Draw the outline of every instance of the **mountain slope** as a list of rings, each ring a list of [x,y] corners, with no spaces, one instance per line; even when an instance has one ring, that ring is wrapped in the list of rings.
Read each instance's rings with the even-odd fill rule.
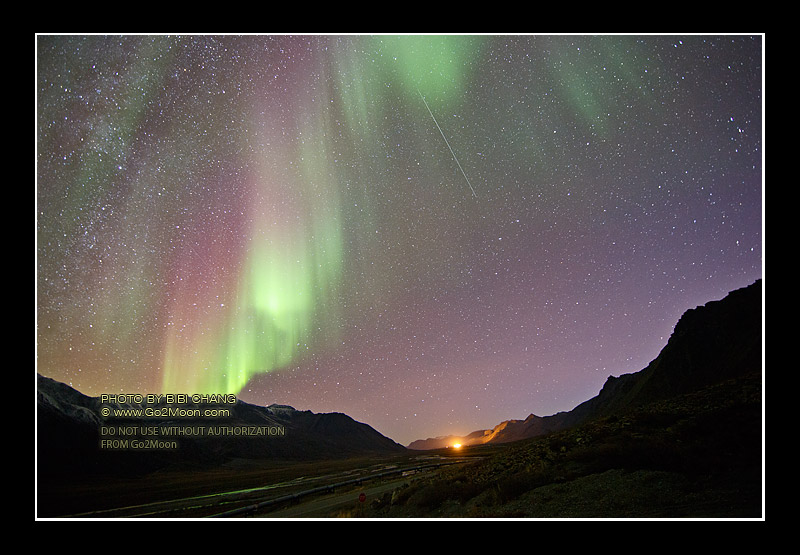
[[[100,398],[86,396],[64,384],[40,375],[37,384],[37,459],[39,476],[45,478],[62,475],[139,475],[162,468],[186,468],[213,467],[235,459],[293,461],[343,458],[369,454],[404,452],[405,448],[368,426],[340,413],[317,414],[280,405],[262,407],[238,401],[228,407],[231,414],[223,419],[147,418],[103,419]],[[120,435],[117,431],[122,425],[140,430],[150,427],[158,427],[158,439],[178,442],[178,447],[171,449],[132,449],[131,440],[140,436]],[[130,441],[123,448],[101,448],[101,439],[108,438]],[[205,427],[202,432],[168,437],[165,431],[171,428],[186,430]],[[235,430],[237,434],[209,435],[212,427],[226,431]],[[114,435],[100,434],[104,428],[116,430]],[[239,434],[241,430],[262,432],[256,435]],[[118,405],[124,408],[142,408],[136,405]]]
[[[596,418],[618,414],[648,403],[695,391],[704,387],[761,370],[762,304],[762,281],[758,280],[749,286],[731,292],[724,298],[689,310],[682,315],[666,345],[655,359],[644,369],[635,373],[609,377],[598,395],[569,411],[543,417],[532,414],[525,419],[505,421],[488,430],[478,430],[463,438],[448,437],[414,441],[409,445],[409,449],[435,449],[448,446],[458,439],[464,445],[491,443],[504,443],[535,437],[574,426]]]

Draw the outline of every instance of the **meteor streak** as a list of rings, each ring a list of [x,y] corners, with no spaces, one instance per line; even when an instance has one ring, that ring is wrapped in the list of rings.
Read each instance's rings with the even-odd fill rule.
[[[451,153],[462,174],[464,177],[472,192],[473,196],[477,198],[475,191],[466,175],[457,158],[446,137],[435,118],[424,97],[417,88],[419,94],[423,101],[428,111],[441,134]]]

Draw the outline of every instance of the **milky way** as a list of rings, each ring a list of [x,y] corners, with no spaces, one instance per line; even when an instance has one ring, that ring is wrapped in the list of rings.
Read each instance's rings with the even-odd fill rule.
[[[37,346],[37,371],[88,394],[144,392],[234,393],[244,401],[264,405],[278,403],[316,412],[343,412],[402,443],[435,435],[467,433],[508,419],[566,411],[596,394],[608,377],[641,370],[660,352],[682,312],[762,278],[762,36],[202,36],[37,36]]]

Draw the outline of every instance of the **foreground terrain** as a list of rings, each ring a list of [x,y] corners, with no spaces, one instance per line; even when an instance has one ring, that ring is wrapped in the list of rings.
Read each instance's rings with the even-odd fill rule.
[[[60,507],[61,514],[82,517],[114,517],[203,518],[313,490],[313,495],[226,515],[237,518],[508,518],[762,518],[761,379],[757,374],[727,381],[694,393],[653,404],[567,430],[513,443],[411,453],[379,459],[354,459],[308,464],[236,464],[212,472],[158,473],[133,480],[64,485],[57,493],[60,499],[69,499],[69,506]],[[90,506],[93,512],[80,512]]]
[[[609,378],[598,395],[566,413],[508,423],[492,441],[456,449],[408,450],[367,426],[339,413],[319,415],[282,406],[258,407],[236,402],[231,423],[246,425],[267,421],[287,428],[286,436],[272,441],[199,439],[169,454],[98,451],[98,402],[65,386],[40,377],[38,397],[38,516],[128,517],[417,518],[763,518],[763,355],[761,315],[761,281],[685,313],[659,356],[640,372]]]
[[[762,518],[761,382],[760,374],[738,378],[689,394],[538,438],[512,443],[488,457],[466,465],[444,468],[435,476],[419,479],[371,504],[358,514],[368,517],[439,517],[560,518]],[[481,450],[472,446],[464,451]]]

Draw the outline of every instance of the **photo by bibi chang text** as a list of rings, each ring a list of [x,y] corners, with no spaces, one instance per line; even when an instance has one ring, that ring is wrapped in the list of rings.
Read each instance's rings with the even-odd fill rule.
[[[238,398],[233,394],[100,394],[100,400],[101,404],[158,404],[162,403],[169,404],[187,404],[191,403],[196,404],[235,404]]]
[[[224,418],[232,415],[230,410],[224,407],[235,405],[237,400],[235,395],[231,394],[101,394],[100,399],[101,406],[100,413],[103,418]]]
[[[100,398],[100,414],[104,420],[100,430],[100,449],[131,450],[153,449],[170,450],[179,448],[178,438],[203,438],[250,437],[255,438],[282,437],[286,435],[286,427],[281,425],[252,425],[242,424],[232,425],[224,420],[232,416],[231,407],[237,402],[235,395],[165,394],[102,394]],[[141,420],[156,419],[185,419],[193,419],[185,425],[164,422],[164,420],[151,424]]]

